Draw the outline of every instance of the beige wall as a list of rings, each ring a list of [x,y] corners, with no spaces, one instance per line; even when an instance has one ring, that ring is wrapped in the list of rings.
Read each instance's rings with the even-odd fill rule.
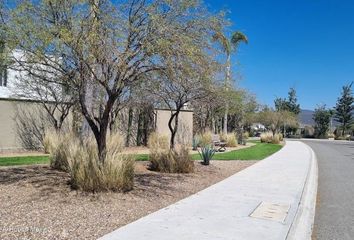
[[[179,125],[176,140],[177,143],[186,144],[190,144],[192,143],[193,133],[193,112],[191,111],[181,111],[179,115]],[[170,110],[157,110],[156,123],[156,131],[160,134],[165,135],[170,137],[171,134],[168,126],[168,122],[170,118],[171,114]]]
[[[31,111],[36,111],[38,103],[22,101],[17,101],[4,99],[0,99],[0,152],[14,151],[18,151],[23,150],[21,145],[17,137],[15,117],[16,117],[16,109],[25,109]],[[176,140],[177,143],[191,144],[192,140],[193,132],[193,111],[182,111],[179,116],[179,127]],[[157,109],[156,112],[156,131],[163,135],[170,136],[170,131],[168,127],[168,121],[170,117],[171,113],[169,110],[165,110]]]
[[[0,151],[15,151],[23,148],[21,146],[17,138],[16,127],[15,116],[16,118],[16,108],[20,106],[21,107],[28,107],[26,106],[34,103],[19,102],[17,101],[1,100],[0,98]]]

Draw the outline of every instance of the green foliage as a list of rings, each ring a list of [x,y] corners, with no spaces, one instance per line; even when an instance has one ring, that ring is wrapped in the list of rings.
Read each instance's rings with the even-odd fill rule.
[[[200,143],[200,140],[198,136],[194,136],[192,142],[192,150],[196,151],[197,150]]]
[[[219,43],[223,51],[224,52],[225,52],[227,56],[231,55],[232,52],[237,50],[238,45],[242,42],[246,43],[247,44],[248,43],[248,39],[246,35],[243,33],[239,31],[236,31],[231,34],[231,38],[229,39],[224,33],[222,28],[220,28],[216,30],[213,36],[213,41]]]
[[[204,165],[208,165],[210,164],[210,160],[211,160],[215,153],[215,149],[214,149],[209,145],[204,147],[202,147],[201,150],[202,151],[198,151],[200,156],[202,160],[202,164]]]
[[[282,98],[276,98],[274,102],[275,103],[275,107],[277,111],[286,111],[296,114],[294,115],[298,115],[300,112],[300,106],[297,102],[296,90],[294,88],[290,88],[289,92],[288,93],[288,99]]]
[[[277,132],[278,132],[285,127],[289,127],[296,128],[298,125],[298,121],[297,116],[292,113],[288,111],[274,111],[270,109],[267,108],[257,114],[257,118],[259,122],[263,124],[266,128],[272,131],[273,135]]]
[[[316,108],[313,117],[314,122],[315,120],[315,136],[319,138],[327,138],[327,135],[329,128],[331,117],[331,111],[325,107],[327,106],[325,105],[321,105]]]
[[[335,120],[336,120],[341,123],[342,132],[342,136],[344,136],[345,132],[347,129],[349,124],[352,122],[353,118],[352,111],[353,113],[354,107],[353,109],[354,98],[352,94],[352,82],[351,84],[344,86],[343,87],[342,91],[341,96],[337,101],[335,109]]]

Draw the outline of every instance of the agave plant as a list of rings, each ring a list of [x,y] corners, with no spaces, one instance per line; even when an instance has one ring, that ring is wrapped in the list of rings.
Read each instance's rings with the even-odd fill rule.
[[[209,145],[206,146],[201,148],[201,151],[198,151],[203,161],[202,162],[203,165],[209,165],[210,163],[210,161],[214,155],[216,151]]]
[[[200,139],[196,136],[195,136],[192,141],[192,150],[196,151],[198,148],[199,143],[200,145]]]

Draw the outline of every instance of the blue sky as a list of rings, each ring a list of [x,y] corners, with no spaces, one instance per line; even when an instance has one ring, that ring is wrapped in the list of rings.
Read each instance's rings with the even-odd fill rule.
[[[342,86],[354,81],[354,1],[344,0],[299,0],[295,1],[283,0],[205,0],[206,5],[213,11],[225,9],[230,11],[228,16],[233,23],[232,29],[244,32],[249,37],[249,44],[241,46],[237,55],[233,56],[233,72],[241,75],[242,79],[238,81],[237,85],[248,89],[255,94],[260,103],[272,105],[275,97],[286,97],[290,87],[296,87],[299,103],[303,109],[314,109],[317,104],[325,104],[329,107],[334,106],[337,99],[340,94]]]

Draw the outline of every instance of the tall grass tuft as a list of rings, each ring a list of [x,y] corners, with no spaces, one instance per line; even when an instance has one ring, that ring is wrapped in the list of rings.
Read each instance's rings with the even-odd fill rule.
[[[273,133],[271,132],[264,132],[266,133],[262,133],[260,137],[261,138],[261,142],[265,143],[269,143],[278,144],[282,141],[283,141],[283,137],[282,134],[278,133],[273,135]]]
[[[237,139],[235,134],[231,133],[227,134],[226,146],[229,147],[237,147]]]
[[[161,136],[157,133],[153,133],[150,137],[148,142],[148,146],[150,151],[149,159],[150,163],[149,168],[154,171],[164,172],[171,173],[189,173],[194,171],[194,163],[190,155],[187,147],[183,146],[177,151],[169,149],[169,145],[168,140],[165,136]]]
[[[131,156],[122,154],[122,151],[124,144],[123,140],[119,134],[113,134],[107,137],[106,157],[103,162],[99,161],[97,147],[94,138],[89,138],[82,141],[76,136],[69,133],[57,135],[57,145],[52,148],[51,159],[51,167],[69,172],[71,186],[75,189],[79,189],[85,191],[95,192],[104,191],[127,191],[133,188],[134,178],[134,158]]]
[[[43,139],[43,145],[44,149],[43,149],[45,153],[50,154],[54,152],[59,143],[59,139],[58,138],[59,134],[54,131],[52,131],[46,130]]]
[[[202,133],[198,136],[199,138],[199,145],[202,147],[212,144],[212,133],[210,131]]]

